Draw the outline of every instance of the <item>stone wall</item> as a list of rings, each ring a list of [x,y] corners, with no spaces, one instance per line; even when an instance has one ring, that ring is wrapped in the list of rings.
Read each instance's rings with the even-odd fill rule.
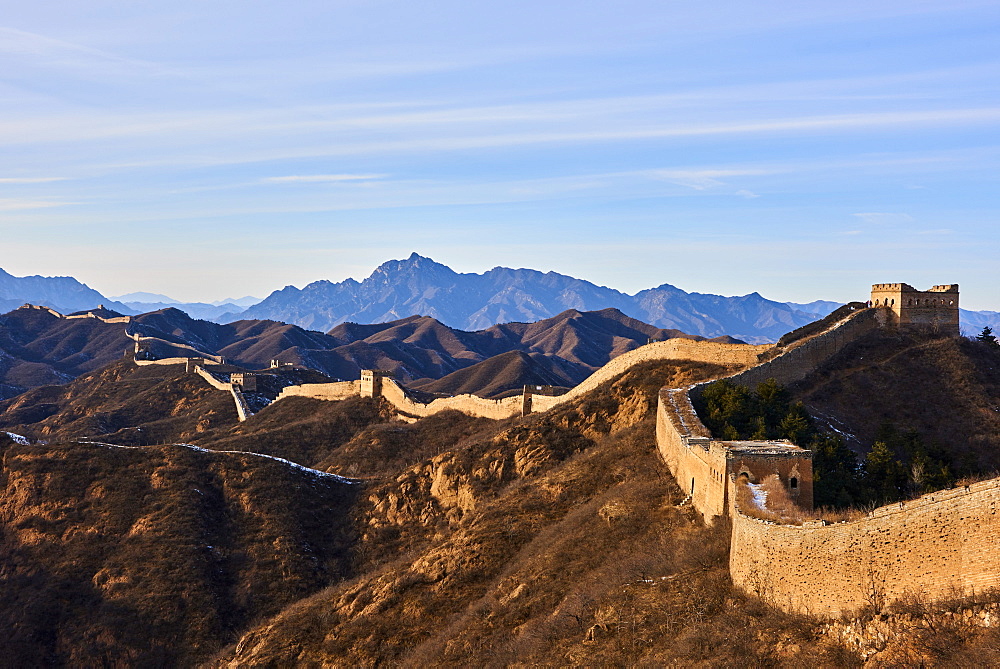
[[[861,520],[827,525],[778,525],[746,516],[733,506],[731,511],[733,527],[730,556],[730,570],[734,583],[783,609],[826,616],[836,616],[868,606],[880,607],[911,592],[936,600],[1000,586],[1000,551],[996,550],[995,532],[1000,532],[1000,480],[996,479],[932,493],[911,501],[880,507]]]
[[[45,311],[58,318],[69,320],[90,318],[107,323],[129,323],[133,320],[131,316],[122,316],[109,318],[100,316],[91,312],[69,315],[65,315],[49,307],[25,303],[20,309],[33,309]]]
[[[193,371],[207,381],[213,388],[230,393],[234,401],[239,422],[246,421],[253,414],[240,388],[232,383],[223,382],[219,380],[202,366],[197,365]]]
[[[465,394],[452,397],[436,399],[426,404],[412,400],[395,380],[390,378],[382,378],[382,396],[401,412],[413,417],[425,417],[446,410],[456,410],[471,416],[495,419],[503,419],[521,415],[524,403],[523,397],[519,395],[497,400],[486,399],[470,394]]]
[[[288,386],[282,389],[275,401],[288,397],[306,397],[314,399],[333,401],[347,399],[361,394],[360,381],[346,381],[344,382],[305,384]]]
[[[691,504],[710,522],[726,513],[726,500],[727,490],[724,482],[726,470],[726,453],[717,442],[712,442],[710,434],[695,414],[686,389],[663,389],[659,395],[656,420],[656,434],[658,450],[683,491],[689,495]]]
[[[770,349],[771,345],[730,344],[677,338],[646,345],[616,357],[566,394],[558,396],[532,395],[519,395],[498,400],[487,399],[469,394],[437,399],[425,404],[413,400],[399,384],[389,377],[370,370],[363,371],[361,381],[338,384],[308,384],[286,387],[277,399],[292,396],[303,396],[327,400],[341,400],[356,394],[364,396],[382,396],[401,412],[411,417],[425,417],[444,410],[456,410],[472,416],[496,419],[503,419],[521,415],[527,412],[542,412],[574,399],[621,374],[633,366],[650,360],[687,360],[730,365],[734,364],[746,366],[755,364],[762,352]]]
[[[674,338],[645,345],[616,357],[595,372],[581,383],[563,395],[552,397],[535,396],[532,400],[532,411],[543,411],[564,402],[570,401],[625,372],[630,368],[643,362],[659,360],[685,360],[726,365],[736,365],[749,366],[757,364],[759,355],[774,347],[770,345],[730,344],[681,338]]]
[[[101,321],[105,323],[113,324],[118,323],[130,323],[133,317],[129,316],[112,317],[110,318],[99,316],[90,312],[84,314],[66,315],[67,316],[60,315],[60,317],[68,320],[77,319],[93,319]],[[55,313],[59,313],[52,310]]]
[[[849,344],[867,333],[885,325],[889,316],[886,309],[864,309],[855,312],[824,332],[796,342],[779,355],[761,364],[752,367],[743,372],[727,377],[731,382],[750,387],[773,378],[785,386],[799,381]],[[699,386],[692,391],[696,394],[701,390]]]
[[[213,387],[219,390],[229,392],[232,388],[232,384],[218,380],[214,375],[209,372],[203,367],[196,366],[194,372],[203,378]]]
[[[154,360],[148,360],[136,359],[132,361],[138,366],[159,365],[189,365],[191,360],[198,360],[197,366],[205,365],[220,366],[222,364],[211,359],[182,357],[173,357]],[[193,369],[189,371],[195,371]]]

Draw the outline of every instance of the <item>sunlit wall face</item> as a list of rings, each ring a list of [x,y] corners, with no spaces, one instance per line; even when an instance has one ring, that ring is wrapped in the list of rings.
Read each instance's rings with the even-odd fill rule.
[[[1000,20],[997,3],[948,0],[769,4],[682,2],[397,2],[199,3],[184,0],[158,5],[116,2],[15,4],[0,17],[0,267],[14,274],[73,275],[108,295],[146,289],[186,301],[268,293],[285,285],[366,276],[380,262],[418,252],[462,271],[482,271],[498,265],[554,270],[630,292],[668,282],[690,291],[736,294],[756,291],[777,300],[859,299],[874,281],[893,276],[917,285],[959,282],[966,308],[1000,310],[995,280],[1000,212],[996,184],[1000,111],[996,41]]]

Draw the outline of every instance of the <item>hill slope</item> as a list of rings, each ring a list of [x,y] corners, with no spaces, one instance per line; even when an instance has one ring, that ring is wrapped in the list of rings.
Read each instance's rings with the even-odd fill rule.
[[[876,331],[854,343],[791,389],[793,396],[801,401],[820,422],[847,436],[849,445],[866,450],[874,441],[881,426],[888,423],[898,430],[913,430],[928,444],[939,448],[949,455],[952,471],[960,474],[1000,471],[1000,351],[960,337],[936,338],[913,334],[900,335]]]
[[[5,631],[4,666],[187,666],[206,659],[254,619],[268,615],[348,574],[350,528],[345,521],[354,495],[353,487],[339,479],[256,456],[200,452],[186,446],[128,449],[92,444],[26,446],[0,443],[3,459],[0,492],[0,627]]]

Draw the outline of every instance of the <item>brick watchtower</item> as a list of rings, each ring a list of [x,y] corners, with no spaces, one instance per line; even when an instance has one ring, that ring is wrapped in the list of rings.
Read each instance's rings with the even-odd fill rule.
[[[951,335],[959,335],[959,284],[937,285],[926,291],[919,291],[905,283],[873,284],[871,296],[871,306],[887,308],[892,312],[894,323],[903,329],[918,328],[925,328]]]

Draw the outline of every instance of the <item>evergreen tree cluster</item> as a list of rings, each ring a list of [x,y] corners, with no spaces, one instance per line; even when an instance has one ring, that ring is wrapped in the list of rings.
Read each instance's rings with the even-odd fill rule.
[[[842,508],[852,506],[881,505],[950,486],[953,480],[949,457],[940,448],[925,444],[915,431],[901,431],[887,422],[880,429],[862,462],[840,436],[821,433],[801,402],[792,402],[790,392],[772,378],[751,389],[723,380],[707,385],[694,407],[704,423],[716,438],[727,440],[786,439],[813,452],[813,488],[815,505]]]

